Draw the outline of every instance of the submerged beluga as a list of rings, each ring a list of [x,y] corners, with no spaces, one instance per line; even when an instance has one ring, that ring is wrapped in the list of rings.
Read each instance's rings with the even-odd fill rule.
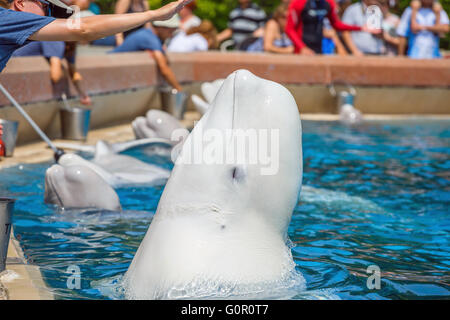
[[[265,292],[293,284],[304,286],[304,279],[296,270],[288,242],[287,229],[300,193],[302,178],[302,130],[297,104],[288,90],[275,82],[262,79],[245,70],[240,70],[231,74],[224,82],[210,107],[185,141],[163,193],[153,220],[122,282],[126,298],[132,299],[219,298]],[[268,148],[269,152],[258,153],[266,156],[254,161],[252,152],[235,152],[235,141],[242,133],[257,137],[257,148]]]
[[[85,166],[92,170],[109,184],[113,188],[139,184],[152,185],[161,185],[165,183],[170,175],[170,171],[153,164],[149,164],[129,156],[119,154],[107,143],[99,141],[95,148],[95,157],[91,160],[87,160],[76,154],[65,154],[59,159],[58,164],[64,167],[75,166]]]
[[[206,82],[201,85],[201,91],[203,96],[205,100],[198,96],[194,94],[191,97],[192,102],[197,110],[201,115],[205,114],[210,107],[221,86],[224,84],[225,79],[218,79],[212,82]]]

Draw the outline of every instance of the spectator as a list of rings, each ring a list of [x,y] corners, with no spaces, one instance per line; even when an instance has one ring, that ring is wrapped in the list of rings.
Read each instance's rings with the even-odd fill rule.
[[[385,47],[382,35],[373,34],[367,30],[362,30],[359,32],[343,32],[342,36],[345,43],[353,55],[358,56],[362,56],[365,54],[380,55],[385,53]],[[379,5],[378,0],[362,0],[351,5],[345,10],[343,17],[343,22],[360,26],[364,26],[366,23],[366,14],[368,6]]]
[[[342,19],[344,13],[347,8],[352,4],[352,0],[337,0],[336,2],[338,6],[339,10],[338,11],[338,16]]]
[[[250,45],[247,51],[260,52],[264,51],[274,53],[281,53],[288,54],[294,52],[294,47],[291,41],[284,31],[286,26],[287,14],[287,6],[283,5],[278,6],[274,13],[272,18],[266,24],[263,38],[259,38],[257,41]]]
[[[200,18],[193,14],[193,12],[196,8],[196,4],[195,0],[194,1],[185,6],[180,12],[179,14],[180,18],[180,29],[186,32],[190,29],[196,27],[200,26],[202,22]]]
[[[91,6],[91,1],[89,0],[73,0],[70,2],[79,7],[80,10],[79,15],[81,17],[86,17],[96,15],[90,10]],[[69,3],[69,0],[64,0],[64,1]]]
[[[74,49],[77,43],[72,43],[68,44],[68,47],[73,47],[72,52],[69,50],[66,51],[66,44],[63,42],[58,42],[44,41],[42,42],[32,42],[19,49],[14,52],[13,56],[19,57],[32,56],[42,56],[46,58],[50,65],[50,77],[53,84],[58,86],[63,78],[64,72],[62,61],[64,59],[68,61],[70,79],[71,79],[80,97],[80,102],[85,105],[91,105],[91,99],[85,92],[82,87],[82,76],[77,72],[75,64],[75,54]]]
[[[333,28],[328,18],[325,18],[324,21],[323,37],[322,44],[322,54],[332,54],[336,53],[339,55],[347,55],[347,52],[339,37],[337,33]]]
[[[31,41],[91,41],[95,39],[104,37],[131,29],[148,22],[158,20],[170,18],[191,0],[180,0],[172,2],[158,10],[148,11],[140,13],[117,15],[103,15],[86,17],[79,20],[79,28],[74,28],[64,19],[56,19],[46,15],[50,15],[50,7],[52,13],[56,14],[54,8],[61,7],[65,15],[68,7],[59,1],[51,0],[44,2],[37,0],[1,0],[2,6],[7,7],[9,11],[0,6],[0,72],[3,70],[14,51]]]
[[[385,43],[386,50],[386,54],[392,56],[397,55],[398,51],[399,42],[400,42],[396,32],[397,27],[401,19],[396,15],[390,12],[389,0],[379,0],[380,7],[383,14],[383,23],[382,27],[383,31],[383,36]]]
[[[338,31],[342,31],[346,30],[353,31],[357,31],[362,30],[360,26],[347,25],[341,22],[337,16],[336,7],[334,0],[293,0],[290,5],[288,19],[286,28],[286,32],[293,42],[295,47],[295,52],[307,55],[321,54],[322,50],[323,30],[324,18],[327,17],[333,27]]]
[[[144,0],[118,0],[115,6],[115,14],[133,13],[144,12],[150,10],[149,6],[148,1]],[[151,28],[151,23],[147,22],[146,24],[132,29],[125,32],[116,34],[115,37],[116,42],[115,43],[116,46],[120,46],[123,42],[126,37],[139,29],[143,27],[147,28]]]
[[[232,38],[234,42],[235,48],[240,49],[241,44],[247,39],[253,37],[258,38],[263,36],[264,25],[267,18],[266,13],[250,0],[239,0],[239,7],[232,10],[229,16],[228,27],[217,36],[217,42],[220,43],[227,39]]]
[[[439,45],[439,34],[449,32],[449,19],[447,13],[443,10],[439,4],[433,5],[433,0],[423,0],[419,1],[412,1],[411,6],[406,9],[403,14],[397,30],[398,35],[408,39],[408,50],[407,55],[412,58],[419,59],[423,59],[440,58]],[[404,46],[399,46],[399,55],[404,55]]]
[[[90,1],[89,7],[88,10],[92,12],[94,15],[98,15],[101,14],[101,10],[99,6],[94,2],[96,1]]]
[[[190,28],[187,32],[180,30],[173,38],[168,46],[167,51],[172,52],[185,52],[206,51],[209,49],[217,49],[217,44],[216,39],[217,35],[217,31],[211,21],[205,20],[197,27]]]
[[[153,29],[143,28],[138,30],[126,37],[122,44],[110,52],[113,53],[132,52],[139,51],[147,51],[155,61],[162,75],[172,87],[181,92],[182,88],[169,65],[168,60],[164,52],[162,43],[163,43],[170,38],[180,25],[179,17],[176,15],[169,20],[165,21],[155,21],[153,25]]]

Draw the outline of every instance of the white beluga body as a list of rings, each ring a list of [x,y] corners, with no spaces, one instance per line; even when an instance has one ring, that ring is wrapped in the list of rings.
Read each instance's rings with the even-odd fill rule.
[[[84,166],[77,166],[77,165],[65,167],[55,164],[46,171],[45,182],[45,191],[44,202],[57,205],[63,208],[94,208],[115,211],[120,211],[121,209],[119,198],[114,190],[109,186],[107,182],[96,173],[88,167]]]
[[[230,75],[223,84],[209,109],[185,141],[159,203],[155,216],[123,280],[126,297],[132,299],[203,298],[219,298],[265,292],[293,284],[304,286],[303,276],[296,272],[288,242],[287,231],[294,208],[298,201],[302,178],[302,154],[301,123],[296,102],[288,90],[279,84],[259,78],[247,71],[239,70]],[[228,160],[221,162],[220,155],[231,155],[235,138],[243,132],[256,133],[259,147],[267,143],[268,154],[255,163],[249,159],[255,155],[245,152],[237,157],[230,156]],[[197,162],[191,158],[201,150],[203,161]],[[270,167],[269,161],[278,163]]]
[[[201,115],[205,114],[210,107],[220,88],[224,84],[225,79],[218,79],[212,82],[206,82],[201,85],[201,90],[203,97],[204,95],[205,100],[195,94],[191,96],[192,101],[197,110]]]
[[[128,185],[136,185],[140,184],[151,185],[161,185],[165,183],[170,175],[170,171],[155,165],[149,164],[129,156],[117,154],[109,144],[99,141],[96,146],[94,159],[90,161],[83,158],[75,154],[65,154],[60,158],[58,163],[62,166],[66,167],[75,165],[88,167],[95,172],[112,187],[120,187]]]
[[[352,105],[350,104],[345,104],[339,108],[339,118],[342,123],[348,125],[360,124],[363,120],[363,116],[361,112]]]
[[[178,142],[174,141],[171,141],[173,131],[179,129],[184,128],[182,124],[173,116],[166,112],[159,110],[151,110],[147,112],[146,117],[139,117],[135,119],[132,123],[132,127],[135,134],[136,139],[157,138],[166,140],[169,144],[174,145]]]

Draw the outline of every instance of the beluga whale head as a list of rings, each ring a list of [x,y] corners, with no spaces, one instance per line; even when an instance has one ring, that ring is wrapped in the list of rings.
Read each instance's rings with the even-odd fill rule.
[[[45,190],[44,199],[45,203],[54,204],[64,208],[94,208],[115,211],[120,211],[121,207],[118,195],[108,184],[105,180],[89,167],[76,165],[65,167],[55,164],[46,171],[45,180]]]
[[[277,83],[262,79],[245,70],[240,70],[233,73],[226,79],[208,110],[185,141],[159,203],[155,216],[123,280],[127,298],[147,299],[220,297],[249,294],[268,290],[294,282],[303,285],[303,278],[296,271],[288,243],[287,230],[294,208],[298,201],[302,178],[302,156],[301,123],[297,105],[289,91]]]

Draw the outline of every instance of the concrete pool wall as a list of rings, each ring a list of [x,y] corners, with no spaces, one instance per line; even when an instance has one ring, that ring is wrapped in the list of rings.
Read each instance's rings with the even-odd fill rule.
[[[205,52],[188,54],[169,54],[171,65],[177,77],[187,92],[199,94],[200,83],[225,77],[234,70],[245,68],[261,77],[285,84],[297,100],[301,114],[336,114],[336,102],[329,92],[327,85],[333,82],[346,82],[356,87],[357,95],[354,105],[366,114],[411,115],[450,115],[450,60],[413,60],[405,58],[373,57],[337,57],[333,56],[307,57],[287,55],[233,53]],[[79,55],[77,62],[79,70],[83,76],[85,88],[92,95],[94,103],[90,128],[100,128],[112,125],[127,123],[152,108],[161,108],[158,90],[161,80],[154,62],[146,52],[109,55],[104,54],[90,55]],[[51,85],[48,62],[43,58],[39,57],[13,58],[0,76],[0,81],[25,108],[42,129],[52,138],[60,137],[59,108],[61,104],[58,100],[62,91]],[[18,144],[36,141],[38,137],[4,96],[0,94],[0,118],[20,121]],[[69,85],[70,94],[76,95],[74,88]],[[193,110],[191,102],[188,109]]]

